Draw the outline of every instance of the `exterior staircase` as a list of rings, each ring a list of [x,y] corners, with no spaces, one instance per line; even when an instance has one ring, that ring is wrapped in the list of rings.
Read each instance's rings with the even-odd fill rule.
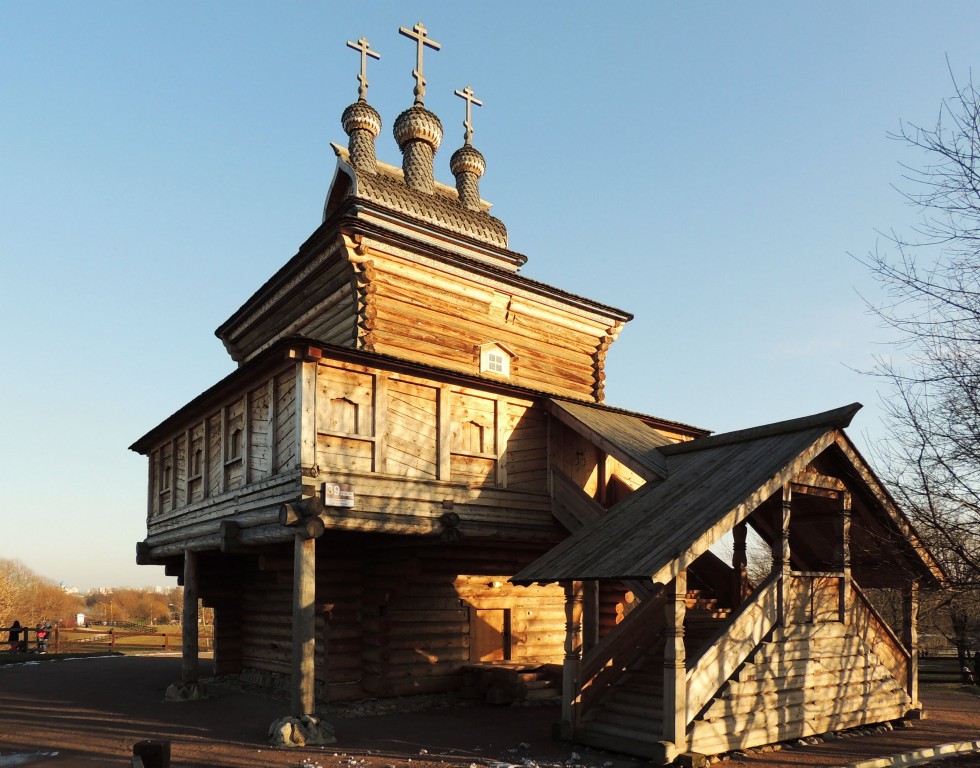
[[[576,731],[576,741],[596,747],[652,757],[661,753],[657,743],[663,740],[664,656],[665,637],[635,662],[622,676],[583,716]],[[731,613],[731,608],[720,607],[718,599],[704,590],[690,590],[687,594],[687,609],[685,621],[685,642],[687,655],[699,656],[701,650],[716,635]]]

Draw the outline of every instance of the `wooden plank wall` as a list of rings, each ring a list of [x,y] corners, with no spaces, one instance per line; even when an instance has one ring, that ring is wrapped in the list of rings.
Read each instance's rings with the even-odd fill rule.
[[[371,472],[423,480],[436,480],[541,493],[546,492],[546,450],[548,438],[546,417],[531,401],[342,362],[321,361],[317,368],[317,465],[323,470],[357,473]]]
[[[297,468],[297,446],[295,376],[295,365],[290,363],[285,369],[216,406],[214,410],[162,442],[149,456],[150,479],[149,483],[148,528],[150,536],[170,528],[177,517],[185,516],[187,525],[193,519],[199,522],[224,510],[235,497],[234,493],[248,485],[268,485],[269,480],[279,476],[292,475]],[[293,487],[290,498],[298,494],[299,486],[291,479]]]

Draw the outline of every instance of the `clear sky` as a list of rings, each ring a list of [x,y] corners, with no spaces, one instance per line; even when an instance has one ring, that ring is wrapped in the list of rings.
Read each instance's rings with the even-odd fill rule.
[[[0,557],[17,558],[44,575],[76,586],[166,584],[162,569],[134,566],[135,542],[145,536],[146,462],[126,446],[234,367],[213,332],[317,227],[335,162],[328,142],[345,142],[339,114],[356,97],[358,58],[344,43],[365,35],[383,59],[369,63],[370,98],[385,122],[378,158],[399,164],[390,124],[412,101],[414,46],[396,30],[422,19],[443,50],[426,56],[427,106],[441,116],[447,136],[436,158],[436,178],[452,183],[447,159],[462,142],[463,104],[452,91],[470,84],[486,106],[474,111],[474,144],[489,162],[480,190],[509,229],[511,248],[529,257],[523,274],[636,314],[608,356],[607,403],[723,431],[812,413],[856,401],[865,403],[850,431],[864,451],[881,435],[875,381],[853,371],[868,368],[889,337],[865,312],[860,296],[876,289],[851,256],[876,248],[877,230],[908,229],[917,216],[890,186],[901,182],[901,163],[922,160],[888,135],[904,120],[931,125],[951,87],[947,63],[964,80],[977,56],[978,2],[619,3],[169,2],[9,2],[0,4],[0,322],[3,328],[0,385]]]

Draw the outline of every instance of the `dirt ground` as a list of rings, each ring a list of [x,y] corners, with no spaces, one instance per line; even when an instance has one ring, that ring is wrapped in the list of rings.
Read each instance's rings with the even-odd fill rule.
[[[274,750],[264,743],[269,723],[288,713],[285,700],[217,687],[214,699],[173,705],[162,701],[166,687],[180,676],[180,658],[128,656],[0,666],[0,768],[19,765],[41,768],[49,766],[129,766],[133,743],[146,738],[172,741],[172,765],[181,768],[259,767],[364,768],[463,766],[479,768],[585,766],[592,768],[633,768],[643,761],[553,741],[550,728],[560,715],[557,706],[497,707],[483,704],[352,718],[330,715],[339,740],[335,745],[294,750]],[[930,717],[907,729],[730,760],[723,764],[732,768],[830,766],[946,742],[980,739],[980,698],[956,692],[924,692],[922,697]],[[980,755],[936,763],[946,768],[980,766]]]

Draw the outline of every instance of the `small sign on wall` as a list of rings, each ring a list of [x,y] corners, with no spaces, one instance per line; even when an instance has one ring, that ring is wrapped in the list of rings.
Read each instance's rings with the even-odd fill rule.
[[[341,507],[352,508],[355,504],[355,497],[354,486],[350,484],[340,483],[325,482],[321,484],[321,498],[324,506],[329,507]]]

